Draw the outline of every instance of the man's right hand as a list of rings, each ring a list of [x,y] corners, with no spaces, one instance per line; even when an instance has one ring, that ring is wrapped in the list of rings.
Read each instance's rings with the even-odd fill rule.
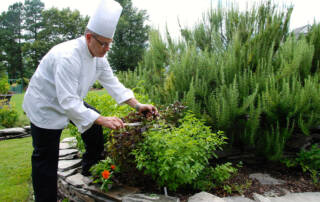
[[[107,127],[111,129],[116,130],[120,129],[124,127],[124,123],[123,122],[120,118],[116,117],[107,117],[102,116],[98,117],[95,121],[95,124],[97,124],[102,126]]]

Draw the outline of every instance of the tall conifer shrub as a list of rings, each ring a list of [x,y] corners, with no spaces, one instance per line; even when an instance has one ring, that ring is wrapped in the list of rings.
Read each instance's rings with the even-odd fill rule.
[[[216,129],[225,131],[232,143],[239,143],[245,147],[255,148],[257,152],[273,160],[279,159],[283,153],[287,141],[295,131],[307,135],[312,128],[320,124],[320,104],[319,99],[320,89],[318,76],[320,37],[319,25],[314,25],[307,36],[296,37],[289,33],[289,23],[293,7],[281,9],[268,1],[242,13],[234,7],[212,9],[203,17],[203,21],[191,29],[181,28],[182,39],[176,42],[168,36],[166,41],[155,31],[150,36],[150,47],[136,71],[140,78],[144,80],[147,92],[155,102],[166,104],[171,103],[178,99],[185,102],[195,113],[206,116],[208,122]]]

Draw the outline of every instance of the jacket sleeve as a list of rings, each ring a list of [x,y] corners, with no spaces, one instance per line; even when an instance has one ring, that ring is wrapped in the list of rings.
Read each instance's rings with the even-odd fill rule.
[[[65,58],[61,58],[57,63],[55,71],[55,78],[56,90],[58,101],[61,106],[65,111],[68,118],[75,124],[81,134],[92,126],[94,122],[100,115],[95,111],[85,107],[83,102],[77,92],[79,85],[79,79],[81,71],[80,72],[81,65],[75,59]]]
[[[126,101],[132,98],[134,98],[134,96],[133,92],[129,89],[124,87],[124,86],[113,73],[113,72],[108,62],[104,57],[102,61],[101,59],[97,64],[97,69],[98,71],[102,71],[99,76],[98,79],[101,84],[116,101],[118,104],[122,104]]]

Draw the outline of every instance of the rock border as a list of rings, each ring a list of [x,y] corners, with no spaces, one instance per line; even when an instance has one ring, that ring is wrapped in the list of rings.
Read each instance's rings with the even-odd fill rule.
[[[134,187],[130,187],[125,185],[119,185],[111,187],[109,191],[105,192],[101,191],[97,185],[92,183],[92,178],[84,176],[80,173],[81,169],[81,160],[79,152],[75,147],[76,145],[76,138],[67,138],[62,140],[60,144],[59,156],[58,173],[58,193],[61,198],[67,198],[71,201],[82,202],[92,202],[96,201],[115,202],[123,201],[124,202],[135,202],[139,201],[152,202],[180,202],[179,198],[162,195],[157,195],[151,194],[141,193],[139,189]]]
[[[160,195],[141,193],[139,189],[123,185],[111,188],[110,192],[102,192],[98,186],[92,184],[92,180],[88,177],[81,175],[80,170],[81,161],[79,152],[76,148],[76,140],[75,136],[70,138],[66,138],[60,142],[58,177],[58,192],[60,197],[69,199],[69,201],[90,202],[98,201],[115,202],[121,201],[126,202],[134,202],[138,201],[151,202],[180,202],[180,198]],[[280,201],[307,201],[311,202],[316,201],[320,201],[320,192],[306,193],[290,193],[287,191],[285,196],[280,197],[274,196],[264,196],[257,194],[254,195],[254,200],[239,196],[220,198],[209,193],[205,192],[201,192],[189,197],[188,202],[237,202],[241,201],[246,202],[258,201],[263,202],[271,201],[275,202]],[[0,129],[0,141],[4,140],[28,137],[31,136],[31,128],[29,125],[24,127],[20,127],[4,129]],[[313,133],[309,139],[301,141],[293,142],[291,147],[295,149],[309,146],[311,141],[316,142],[320,142],[320,135],[317,133]],[[273,179],[267,174],[256,173],[251,175],[250,178],[255,178],[263,184],[283,183],[282,181]],[[224,153],[220,156],[223,157],[232,159],[237,152],[233,151]],[[241,156],[244,157],[252,158],[252,153],[247,156]]]
[[[30,126],[27,126],[23,127],[19,127],[13,128],[1,129],[0,132],[0,141],[5,140],[11,139],[22,138],[31,136],[31,128]]]
[[[116,202],[180,202],[180,199],[176,197],[172,197],[164,195],[141,193],[141,191],[137,188],[124,185],[118,185],[110,188],[108,192],[101,191],[97,185],[92,183],[92,178],[83,176],[80,172],[81,170],[81,161],[79,152],[76,148],[76,138],[73,137],[62,140],[60,144],[58,174],[58,193],[61,198],[67,198],[71,201],[82,202],[96,202],[94,201]],[[187,202],[256,202],[287,202],[309,201],[307,202],[320,201],[320,192],[308,193],[301,193],[297,194],[288,192],[287,190],[286,195],[280,197],[276,195],[268,196],[268,194],[264,195],[254,194],[254,200],[241,196],[237,196],[221,198],[206,192],[200,192],[188,198]],[[275,179],[264,173],[254,173],[249,177],[256,179],[261,183],[268,184],[275,184],[283,183],[283,181]]]

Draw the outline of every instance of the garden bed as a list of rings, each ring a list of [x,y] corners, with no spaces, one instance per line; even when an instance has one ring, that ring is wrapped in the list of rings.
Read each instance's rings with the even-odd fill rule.
[[[247,163],[245,159],[241,168],[239,168],[238,173],[225,182],[224,185],[228,185],[232,188],[230,192],[221,187],[207,191],[210,193],[221,198],[233,196],[244,196],[253,199],[253,194],[255,193],[266,196],[281,196],[288,193],[315,192],[320,192],[320,187],[315,185],[309,175],[296,168],[287,168],[285,165],[277,163],[266,163],[261,159],[250,159]],[[137,169],[135,174],[122,172],[118,174],[115,178],[117,182],[113,187],[118,187],[119,183],[122,186],[131,187],[130,190],[134,189],[141,193],[165,195],[163,187],[160,188],[150,177],[146,176]],[[168,191],[168,196],[179,198],[181,202],[187,202],[188,198],[201,191],[192,189],[191,187],[186,186],[175,191]],[[283,184],[270,184],[266,185],[259,182],[258,180],[250,178],[250,174],[254,173],[270,174],[270,176],[278,180],[282,180]],[[109,195],[104,192],[99,191],[103,195]],[[236,159],[235,163],[239,161],[240,159]],[[252,163],[252,160],[253,160],[257,163]],[[99,192],[97,186],[97,192]],[[72,195],[75,195],[74,191]],[[70,186],[68,186],[69,190]]]
[[[275,163],[260,156],[255,156],[256,152],[237,149],[233,146],[229,150],[227,146],[231,146],[224,143],[223,134],[211,134],[204,124],[188,113],[182,116],[184,108],[177,103],[162,110],[159,117],[148,117],[144,118],[135,113],[131,113],[122,120],[126,123],[139,122],[144,123],[137,127],[127,127],[123,130],[111,132],[107,134],[108,143],[105,148],[110,158],[115,160],[93,176],[94,180],[103,181],[100,173],[104,170],[112,171],[109,167],[113,164],[120,168],[120,172],[112,174],[110,178],[115,185],[120,184],[136,188],[143,193],[165,194],[164,187],[167,187],[168,195],[179,198],[183,202],[193,195],[203,190],[220,197],[237,196],[254,197],[254,193],[270,196],[281,196],[288,193],[320,191],[318,186],[314,184],[309,172],[304,173],[300,167],[288,168],[284,163]],[[317,131],[302,141],[295,141],[295,145],[287,143],[292,154],[299,152],[294,150],[302,147],[306,149],[312,144],[318,143],[316,136]],[[209,168],[209,172],[199,173],[189,181],[184,180],[198,171],[194,166],[203,156],[195,155],[196,151],[206,155],[210,163],[204,163],[199,166],[204,165],[201,172]],[[283,181],[279,184],[264,184],[251,176],[256,173],[268,174],[277,180]],[[224,150],[215,149],[204,152],[200,150],[201,146],[206,147],[211,140],[207,139],[210,135],[219,144],[224,144]],[[164,175],[168,181],[161,181]],[[285,157],[290,157],[290,153],[285,153]],[[201,184],[203,188],[194,188]],[[159,163],[158,159],[166,159]],[[218,158],[211,154],[215,152]],[[224,168],[218,170],[219,166]],[[110,180],[108,176],[105,180]],[[174,187],[175,183],[179,186]],[[200,142],[203,137],[204,141]]]
[[[261,159],[259,160],[255,159],[250,159],[248,163],[244,160],[242,167],[238,169],[238,173],[225,182],[224,185],[229,185],[232,191],[230,192],[221,187],[208,191],[209,193],[222,198],[232,196],[244,196],[253,199],[253,194],[255,193],[267,196],[282,196],[288,193],[315,192],[320,192],[320,186],[313,183],[312,179],[308,173],[303,173],[302,169],[294,168],[287,168],[284,164],[276,163],[267,163]],[[131,186],[139,188],[142,192],[147,193],[164,194],[164,189],[158,187],[154,181],[149,177],[143,175],[141,172],[141,178],[135,178],[129,173],[122,173],[117,179],[122,183]],[[188,198],[197,193],[201,190],[194,190],[190,187],[186,187],[173,191],[168,191],[168,195],[180,198],[181,202],[187,201]],[[261,184],[258,180],[249,178],[249,174],[258,173],[268,174],[272,177],[279,180],[284,180],[283,184],[272,184],[267,185]],[[235,162],[241,161],[243,159],[237,159]],[[257,163],[252,164],[252,160],[253,160]]]

